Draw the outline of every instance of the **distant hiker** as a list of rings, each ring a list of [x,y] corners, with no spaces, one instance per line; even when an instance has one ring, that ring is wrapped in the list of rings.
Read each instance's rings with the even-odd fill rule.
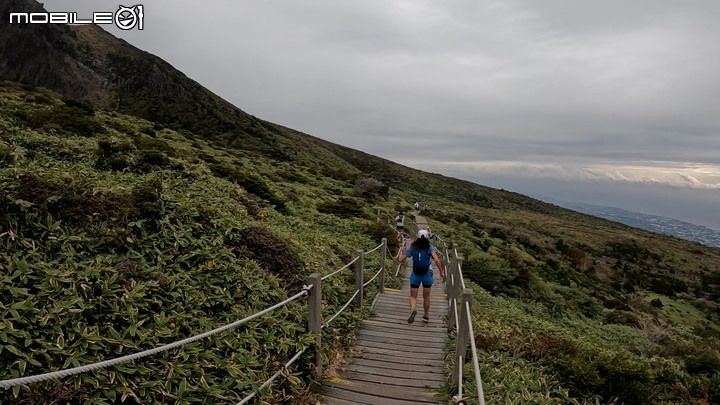
[[[402,212],[399,212],[399,214],[395,219],[397,223],[397,228],[398,236],[400,236],[404,228],[404,217]]]
[[[430,299],[431,286],[434,284],[433,270],[431,266],[431,261],[434,261],[444,282],[445,275],[438,257],[436,248],[429,243],[427,230],[419,230],[417,238],[408,249],[401,253],[398,258],[399,262],[403,262],[410,256],[413,261],[413,269],[410,279],[411,292],[410,299],[410,308],[411,312],[407,322],[412,324],[417,314],[416,308],[418,291],[421,283],[423,287],[423,305],[424,309],[423,322],[429,322]]]
[[[437,235],[432,232],[430,227],[427,228],[428,238],[432,240],[433,239],[438,240],[438,239]]]
[[[414,204],[414,207],[416,211],[419,210],[419,202],[416,201]]]

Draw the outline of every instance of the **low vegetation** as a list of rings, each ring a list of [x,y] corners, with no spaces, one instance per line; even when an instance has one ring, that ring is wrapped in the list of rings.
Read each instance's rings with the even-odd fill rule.
[[[225,140],[208,138],[60,97],[43,89],[4,83],[0,87],[0,359],[0,379],[31,375],[141,351],[216,328],[255,312],[296,293],[313,271],[326,274],[353,259],[357,248],[370,249],[387,237],[392,253],[398,248],[391,220],[417,200],[429,208],[423,211],[433,230],[455,245],[464,256],[463,271],[475,298],[473,320],[487,402],[526,404],[720,404],[720,311],[720,254],[718,250],[562,210],[518,195],[425,174],[337,146],[330,147],[326,165],[311,156],[283,149],[280,157],[254,151]],[[134,363],[0,392],[0,402],[10,404],[61,403],[234,403],[259,386],[298,350],[311,343],[303,300],[234,330]],[[263,395],[267,403],[313,403],[313,379],[309,368],[311,353],[307,353]],[[350,345],[358,316],[349,311],[324,330],[326,360]],[[328,279],[323,289],[325,320],[350,297],[354,281],[350,272]],[[467,365],[465,392],[473,392],[472,367]],[[376,256],[368,258],[368,268],[377,268]]]

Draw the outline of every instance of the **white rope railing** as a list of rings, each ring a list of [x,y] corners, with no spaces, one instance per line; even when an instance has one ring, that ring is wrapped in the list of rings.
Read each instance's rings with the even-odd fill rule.
[[[383,245],[382,243],[375,248],[369,251],[365,252],[364,251],[364,255],[366,255],[374,252],[380,249]]]
[[[480,405],[485,405],[484,394],[480,372],[479,365],[477,350],[475,340],[474,333],[472,325],[472,319],[470,313],[470,304],[466,301],[466,307],[467,319],[469,326],[470,344],[473,356],[474,370],[477,388],[478,399]]]
[[[381,267],[370,280],[363,284],[363,287],[366,287],[376,279],[384,269],[384,268]]]
[[[152,355],[185,345],[233,328],[287,304],[304,295],[307,295],[312,286],[304,286],[302,291],[287,299],[264,310],[229,324],[198,335],[152,349],[137,353],[95,363],[88,365],[43,374],[0,381],[0,388],[8,388],[20,385],[35,383],[69,376],[94,370],[113,366]]]
[[[266,387],[273,381],[284,371],[288,369],[290,365],[298,359],[308,348],[304,348],[297,353],[277,372],[264,383],[255,391],[241,401],[235,405],[244,405],[249,401],[256,396],[258,391],[262,391]]]
[[[353,264],[359,259],[359,256],[354,259],[342,267],[332,273],[329,274],[322,277],[321,278],[322,281],[326,280],[326,279],[331,277],[348,268]]]
[[[352,302],[357,296],[358,295],[360,291],[358,290],[357,289],[353,295],[343,307],[334,315],[324,324],[323,323],[322,328],[326,327],[343,312]]]
[[[401,267],[403,264],[401,261],[400,264],[399,262],[395,273],[394,278],[397,278],[398,275]]]

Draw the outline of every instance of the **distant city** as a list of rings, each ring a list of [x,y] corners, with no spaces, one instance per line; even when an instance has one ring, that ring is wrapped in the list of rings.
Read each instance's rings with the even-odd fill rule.
[[[671,218],[627,211],[619,208],[599,206],[589,204],[552,201],[553,204],[582,213],[618,222],[630,226],[654,232],[668,235],[703,244],[712,247],[720,247],[720,231],[715,230],[702,226]]]

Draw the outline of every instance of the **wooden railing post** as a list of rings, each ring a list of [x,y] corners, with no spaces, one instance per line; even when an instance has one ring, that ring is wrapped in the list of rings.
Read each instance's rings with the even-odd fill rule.
[[[448,295],[449,293],[449,284],[451,279],[450,276],[450,270],[448,265],[447,256],[447,245],[444,241],[443,244],[443,250],[441,254],[441,263],[445,271],[446,279],[444,289],[445,294]]]
[[[358,249],[356,253],[357,253],[358,260],[356,262],[355,273],[355,277],[356,289],[358,292],[355,303],[356,308],[361,310],[363,306],[363,299],[364,267],[363,263],[364,259],[364,253],[363,249]]]
[[[456,264],[456,258],[454,252],[449,265],[447,268],[447,292],[449,304],[448,307],[449,312],[448,315],[448,331],[452,331],[456,326],[457,322],[455,309],[457,306],[458,291],[457,286],[459,284],[458,275]]]
[[[462,374],[464,364],[459,359],[466,359],[467,348],[469,339],[470,326],[467,315],[468,307],[465,303],[469,303],[469,307],[472,308],[473,296],[473,291],[466,287],[463,292],[461,311],[460,312],[459,327],[456,339],[456,350],[453,362],[454,364],[452,378],[452,386],[457,387],[461,372]]]
[[[317,273],[313,273],[309,278],[308,285],[312,287],[309,291],[308,297],[309,309],[309,323],[308,328],[311,333],[316,334],[315,341],[315,377],[319,379],[322,377],[323,371],[321,352],[321,348],[322,338],[321,339],[322,324],[321,305],[322,307],[321,294],[321,275]]]
[[[387,247],[387,239],[382,237],[382,246],[380,249],[380,266],[381,268],[379,278],[379,286],[378,293],[384,293],[384,288],[386,272],[386,268],[385,263],[386,265]]]

